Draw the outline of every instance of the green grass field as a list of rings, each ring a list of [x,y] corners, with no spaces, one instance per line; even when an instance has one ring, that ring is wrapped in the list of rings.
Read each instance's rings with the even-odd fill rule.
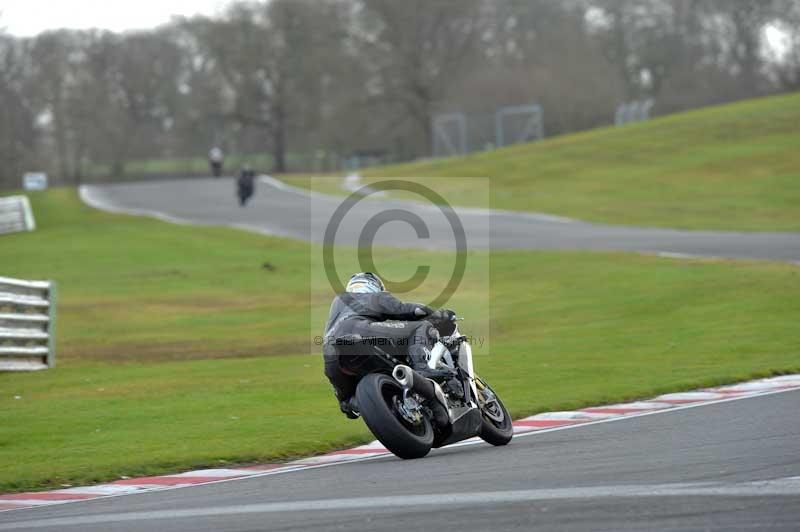
[[[617,128],[604,128],[459,158],[441,159],[365,170],[364,181],[389,177],[401,177],[421,180],[436,177],[491,177],[491,204],[493,208],[544,212],[592,221],[620,224],[698,229],[800,231],[800,92],[687,112]],[[449,188],[437,182],[437,190],[443,190],[452,204],[484,206],[483,184],[477,192],[456,178]],[[328,192],[336,191],[337,180],[314,180],[313,185]],[[285,177],[288,182],[300,186],[310,186],[307,177]]]
[[[33,233],[0,236],[0,275],[27,278],[52,278],[59,282],[58,367],[34,374],[0,374],[0,492],[100,481],[126,476],[172,472],[187,468],[279,459],[323,451],[371,439],[362,422],[349,422],[338,411],[311,340],[324,325],[310,319],[324,303],[309,288],[311,254],[320,251],[305,244],[227,229],[178,226],[143,218],[105,214],[83,206],[72,189],[57,189],[31,195],[39,228]],[[492,346],[475,359],[479,372],[494,385],[516,416],[640,397],[800,369],[800,269],[793,265],[762,262],[690,261],[611,253],[509,252],[469,256],[479,273],[491,265],[490,310],[475,290],[462,289],[452,306],[465,316],[464,331],[489,316]],[[382,251],[379,262],[398,275],[426,259],[434,266],[447,263],[448,256],[422,252]]]
[[[179,176],[183,174],[191,175],[209,173],[209,163],[206,157],[201,156],[197,157],[169,159],[155,159],[133,160],[125,165],[125,171],[127,175],[172,175]],[[228,175],[236,174],[243,165],[247,164],[259,169],[266,169],[272,166],[272,158],[267,154],[253,154],[249,155],[239,154],[230,154],[224,158],[224,172]],[[110,174],[110,165],[95,165],[88,171],[89,177],[104,177]]]
[[[201,152],[199,156],[193,157],[162,159],[138,159],[129,161],[124,165],[125,176],[131,177],[144,176],[174,176],[178,177],[188,175],[210,175],[209,161]],[[225,175],[236,175],[244,165],[249,165],[260,172],[266,172],[273,167],[273,156],[268,153],[232,153],[225,155],[223,169]],[[287,161],[290,167],[306,167],[310,164],[321,165],[320,161],[300,153],[288,152]],[[87,177],[102,181],[110,175],[112,168],[109,164],[95,164],[88,167],[86,173]]]

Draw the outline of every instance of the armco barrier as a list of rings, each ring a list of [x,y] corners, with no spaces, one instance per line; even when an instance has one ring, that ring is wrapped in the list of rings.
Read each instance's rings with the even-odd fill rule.
[[[0,277],[0,371],[31,371],[49,368],[55,366],[55,339],[56,291],[54,281],[29,281]]]
[[[9,196],[0,198],[0,234],[35,230],[35,223],[29,201],[26,196]]]

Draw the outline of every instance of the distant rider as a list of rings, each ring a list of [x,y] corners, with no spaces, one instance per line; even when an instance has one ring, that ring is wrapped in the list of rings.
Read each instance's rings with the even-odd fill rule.
[[[363,271],[352,276],[347,284],[345,292],[336,296],[332,302],[324,336],[323,351],[325,366],[325,374],[333,386],[342,411],[351,419],[358,417],[358,409],[353,397],[360,378],[341,368],[335,347],[337,339],[358,335],[368,341],[363,344],[367,350],[373,342],[390,355],[407,360],[411,367],[426,377],[438,379],[453,376],[449,369],[428,369],[427,362],[428,352],[440,335],[433,323],[449,319],[453,315],[448,311],[434,311],[423,304],[402,302],[385,290],[384,284],[377,275]]]
[[[242,168],[239,176],[237,180],[237,193],[239,200],[240,206],[244,207],[249,199],[253,196],[255,187],[255,171],[251,168],[249,164],[245,164]]]
[[[217,146],[215,146],[210,149],[208,156],[209,158],[209,163],[212,174],[215,177],[219,177],[222,175],[224,154],[222,150]]]

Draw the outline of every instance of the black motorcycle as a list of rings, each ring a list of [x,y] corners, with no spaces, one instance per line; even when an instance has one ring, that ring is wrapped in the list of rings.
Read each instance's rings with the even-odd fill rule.
[[[362,417],[370,430],[385,447],[397,456],[404,459],[420,458],[428,454],[431,448],[437,448],[476,436],[493,445],[500,446],[509,443],[513,435],[512,419],[502,402],[489,385],[474,373],[471,347],[466,336],[459,333],[455,318],[453,314],[451,324],[445,325],[447,336],[441,336],[430,352],[428,366],[433,369],[450,368],[453,376],[435,380],[423,376],[378,346],[370,344],[360,336],[354,335],[337,339],[340,366],[347,372],[361,377],[356,390],[356,401]]]
[[[240,206],[244,207],[249,199],[253,196],[255,189],[255,172],[249,168],[244,168],[241,172],[239,177],[237,180],[237,194]]]

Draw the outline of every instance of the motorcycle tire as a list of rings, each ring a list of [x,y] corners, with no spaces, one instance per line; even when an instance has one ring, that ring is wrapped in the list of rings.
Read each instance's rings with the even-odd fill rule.
[[[395,455],[403,459],[421,458],[428,454],[433,444],[434,434],[430,420],[425,415],[417,425],[413,425],[402,417],[394,406],[396,399],[402,398],[403,388],[391,377],[384,374],[372,373],[360,379],[356,392],[356,400],[361,415],[369,429],[384,446]]]
[[[494,399],[497,404],[498,409],[502,414],[502,421],[498,421],[489,417],[486,413],[482,411],[482,422],[480,430],[479,437],[489,444],[496,446],[502,446],[508,444],[511,440],[513,436],[513,421],[502,401],[495,394]]]

